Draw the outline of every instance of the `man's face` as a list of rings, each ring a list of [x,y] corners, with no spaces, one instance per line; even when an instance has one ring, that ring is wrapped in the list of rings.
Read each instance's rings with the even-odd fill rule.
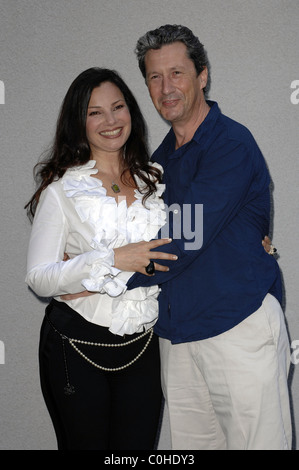
[[[188,57],[186,46],[181,42],[176,42],[172,44],[163,46],[158,50],[151,49],[147,52],[145,57],[146,77],[147,84],[152,101],[157,110],[164,118],[172,123],[179,123],[183,124],[192,123],[198,115],[200,106],[204,99],[203,89],[206,85],[207,79],[207,72],[206,68],[198,77],[193,61]]]

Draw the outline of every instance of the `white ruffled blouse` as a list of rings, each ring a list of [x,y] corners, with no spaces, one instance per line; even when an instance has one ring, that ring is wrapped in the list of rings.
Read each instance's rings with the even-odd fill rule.
[[[69,293],[77,293],[86,289],[97,294],[65,302],[87,320],[98,325],[108,327],[111,332],[120,335],[141,332],[153,326],[158,317],[158,286],[126,290],[126,283],[133,273],[121,271],[114,267],[114,249],[129,243],[154,239],[159,230],[166,222],[166,215],[161,197],[165,185],[157,184],[157,191],[147,199],[145,207],[142,203],[142,191],[144,184],[141,180],[136,181],[140,190],[135,190],[135,200],[128,208],[125,198],[119,197],[117,202],[114,197],[108,197],[100,179],[90,176],[97,173],[94,160],[90,160],[87,164],[67,170],[62,178],[50,184],[42,193],[35,215],[28,249],[26,282],[39,297],[52,297],[61,302],[61,295]],[[65,251],[70,256],[69,261],[63,261]],[[163,171],[160,165],[153,163],[152,165]]]

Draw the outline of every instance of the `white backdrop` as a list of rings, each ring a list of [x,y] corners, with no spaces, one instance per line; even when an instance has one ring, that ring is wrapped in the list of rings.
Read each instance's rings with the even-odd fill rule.
[[[210,98],[218,102],[223,112],[249,127],[263,152],[273,180],[274,220],[272,238],[280,253],[280,262],[285,288],[285,311],[291,340],[295,348],[299,335],[298,302],[298,159],[299,137],[298,129],[299,107],[299,0],[290,0],[132,0],[0,0],[0,59],[1,253],[0,278],[1,283],[0,350],[0,450],[44,450],[57,448],[51,423],[40,392],[37,357],[39,331],[45,305],[28,290],[24,282],[27,246],[30,229],[23,207],[33,193],[32,169],[41,153],[51,141],[60,104],[72,80],[83,70],[92,66],[103,66],[118,70],[134,92],[149,124],[152,151],[168,130],[153,108],[133,52],[138,38],[148,30],[166,23],[184,24],[193,30],[206,47],[211,65],[212,80]],[[299,426],[299,353],[294,349],[291,388],[293,403],[294,425]],[[162,426],[159,449],[170,449],[166,410]]]

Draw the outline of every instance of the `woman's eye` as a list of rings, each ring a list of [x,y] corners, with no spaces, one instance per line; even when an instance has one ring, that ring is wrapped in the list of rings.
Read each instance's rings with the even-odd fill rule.
[[[100,115],[101,114],[100,111],[92,111],[89,113],[89,117],[90,116]]]

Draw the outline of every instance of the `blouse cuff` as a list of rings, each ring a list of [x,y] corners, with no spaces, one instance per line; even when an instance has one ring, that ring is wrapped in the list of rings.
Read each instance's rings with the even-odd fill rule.
[[[88,279],[83,279],[82,284],[87,290],[93,292],[106,293],[112,297],[116,297],[125,292],[128,286],[122,280],[117,278],[118,275],[121,271],[113,266],[114,264],[114,253],[113,249],[103,247],[99,250],[96,250],[89,253],[86,262],[87,265],[91,266]]]

